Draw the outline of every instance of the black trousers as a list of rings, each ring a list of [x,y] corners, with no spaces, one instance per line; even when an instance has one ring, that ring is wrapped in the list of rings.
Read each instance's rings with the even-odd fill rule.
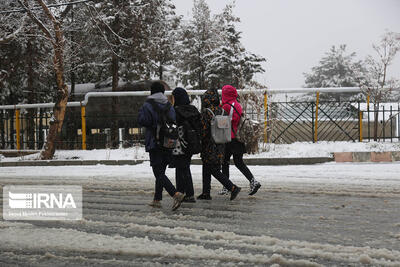
[[[229,144],[228,142],[225,146],[224,159],[222,166],[222,172],[225,176],[229,178],[229,171],[230,159],[233,154],[233,160],[235,165],[248,180],[250,181],[252,180],[254,176],[245,164],[243,160],[243,155],[245,151],[245,149],[244,144],[243,144],[239,142],[235,139],[233,139]]]
[[[156,180],[155,183],[155,191],[154,200],[158,200],[158,201],[162,200],[162,194],[164,187],[169,194],[172,198],[177,191],[176,189],[167,176],[165,175],[166,169],[169,163],[170,157],[169,153],[165,153],[158,151],[151,151],[150,156],[151,166]]]
[[[221,172],[221,166],[217,164],[203,164],[202,169],[203,192],[203,194],[210,194],[211,188],[211,176],[213,176],[226,188],[230,191],[231,191],[234,184],[230,181],[228,177]]]
[[[191,173],[190,166],[186,166],[182,167],[176,167],[176,172],[175,170],[176,178],[176,190],[182,193],[186,193],[184,194],[189,197],[194,196],[193,182]]]

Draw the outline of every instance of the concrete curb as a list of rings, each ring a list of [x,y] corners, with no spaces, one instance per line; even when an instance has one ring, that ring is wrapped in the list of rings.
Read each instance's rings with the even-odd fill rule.
[[[49,160],[47,161],[33,160],[31,161],[3,162],[0,162],[0,167],[12,167],[35,166],[69,166],[98,165],[96,164],[105,165],[136,165],[144,162],[149,160]],[[330,162],[334,161],[334,159],[329,157],[322,157],[318,158],[248,158],[243,160],[248,166],[255,165],[306,165],[323,163]],[[202,165],[201,159],[193,159],[192,162],[193,165]],[[231,164],[235,164],[234,163],[231,159]]]
[[[390,152],[346,152],[334,153],[334,158],[335,162],[389,162],[400,161],[400,151],[394,151]]]
[[[262,165],[260,166],[267,165],[307,165],[323,163],[330,162],[334,161],[334,159],[330,157],[314,157],[312,158],[244,158],[244,160],[245,164],[250,166],[255,165]],[[202,165],[202,163],[201,159],[192,159],[192,164],[195,165]],[[233,160],[231,160],[230,164],[232,165],[234,164]]]
[[[0,150],[0,154],[4,156],[5,157],[17,157],[26,156],[32,154],[38,153],[41,151],[39,150]]]

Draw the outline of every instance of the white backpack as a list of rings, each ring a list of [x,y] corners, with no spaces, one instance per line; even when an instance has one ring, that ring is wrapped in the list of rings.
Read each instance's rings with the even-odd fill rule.
[[[215,115],[211,109],[207,108],[211,113],[213,117],[212,116],[211,123],[211,134],[213,139],[216,144],[223,144],[231,142],[231,121],[232,111],[229,116],[225,115],[224,114],[224,109],[222,115]]]

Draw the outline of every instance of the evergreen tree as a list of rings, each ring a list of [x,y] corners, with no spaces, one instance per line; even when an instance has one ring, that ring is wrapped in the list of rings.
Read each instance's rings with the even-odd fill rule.
[[[11,13],[4,15],[0,15],[0,46],[0,101],[5,104],[30,103],[52,101],[54,95],[51,91],[55,84],[54,82],[52,64],[46,55],[51,52],[51,47],[41,38],[36,25],[30,23],[28,16],[20,13]],[[20,8],[20,4],[16,1],[2,0],[2,7],[7,10]]]
[[[236,25],[241,20],[232,13],[236,3],[227,4],[222,13],[214,17],[211,17],[210,11],[204,0],[195,1],[193,12],[193,20],[183,27],[181,48],[183,60],[181,66],[182,72],[181,77],[185,85],[190,85],[196,88],[219,88],[225,84],[232,84],[238,87],[243,87],[252,81],[254,74],[264,72],[261,63],[266,59],[246,51],[241,41],[241,32],[237,31]]]
[[[138,6],[136,14],[131,18],[132,22],[132,37],[130,46],[126,51],[125,60],[123,68],[123,75],[125,80],[152,79],[156,78],[164,79],[165,70],[167,66],[173,63],[176,41],[178,38],[177,31],[180,21],[180,17],[176,16],[175,11],[175,7],[170,0],[146,0],[142,6]]]
[[[235,1],[226,6],[221,14],[217,16],[219,28],[219,35],[221,38],[219,46],[215,51],[211,53],[211,77],[214,81],[214,85],[220,87],[224,84],[232,84],[240,89],[251,82],[255,74],[265,72],[260,63],[265,61],[265,59],[247,51],[246,50],[241,42],[241,32],[236,30],[236,25],[241,20],[232,13],[235,6]]]
[[[325,53],[325,56],[319,61],[319,65],[312,68],[311,73],[304,73],[306,80],[305,78],[306,87],[322,88],[327,87],[356,87],[360,85],[365,76],[365,69],[363,66],[362,61],[356,61],[356,53],[346,54],[346,45],[341,45],[338,47],[332,46],[329,52]]]
[[[190,86],[196,89],[206,89],[210,84],[207,74],[209,73],[210,67],[210,53],[218,47],[219,39],[216,29],[217,29],[217,24],[215,18],[212,19],[210,9],[204,0],[195,0],[193,10],[193,19],[182,26],[181,40],[180,47],[181,51],[180,64],[179,63],[180,70],[179,77],[185,86]]]

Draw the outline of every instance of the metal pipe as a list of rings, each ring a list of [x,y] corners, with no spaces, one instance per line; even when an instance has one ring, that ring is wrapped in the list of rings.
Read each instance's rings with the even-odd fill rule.
[[[317,142],[318,140],[318,119],[319,103],[319,99],[320,93],[321,92],[317,91],[316,96],[316,102],[315,119],[315,125],[314,138],[314,142]]]
[[[345,92],[350,93],[358,93],[362,90],[358,87],[341,87],[337,88],[331,87],[329,88],[286,88],[256,89],[252,90],[246,89],[238,89],[239,94],[255,92],[266,92],[271,94],[288,93],[314,93],[318,91],[322,93],[341,93]],[[81,102],[76,101],[67,103],[67,107],[77,107],[86,106],[90,98],[95,97],[102,97],[135,96],[146,96],[150,95],[150,91],[138,91],[134,92],[130,91],[131,92],[90,92],[86,94],[84,100]],[[26,104],[8,105],[4,105],[0,106],[0,109],[5,110],[25,109],[34,108],[53,108],[56,103],[40,103],[38,104]],[[206,90],[187,90],[188,95],[203,95]],[[166,91],[165,94],[167,95],[171,95],[173,91]],[[217,91],[221,94],[221,89]]]
[[[15,121],[16,127],[15,126],[16,130],[16,142],[17,150],[19,150],[21,149],[20,134],[20,111],[21,110],[17,109],[15,111],[15,119],[16,117]]]
[[[268,96],[267,92],[264,92],[264,143],[268,143],[268,138],[267,134],[268,122],[267,118],[268,110]]]
[[[82,125],[81,129],[82,137],[82,150],[86,150],[87,149],[86,142],[86,113],[85,106],[82,106],[81,109],[81,121]]]
[[[363,142],[363,111],[359,110],[359,142]]]

